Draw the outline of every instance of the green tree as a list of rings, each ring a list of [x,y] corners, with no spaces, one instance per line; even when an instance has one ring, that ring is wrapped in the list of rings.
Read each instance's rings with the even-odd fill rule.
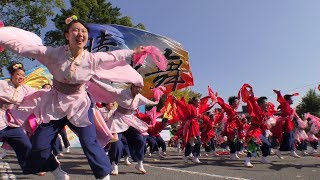
[[[0,19],[4,22],[6,26],[12,26],[21,28],[35,33],[41,36],[41,29],[45,27],[47,22],[47,18],[55,15],[54,8],[63,8],[65,5],[63,0],[1,0],[0,5]],[[3,76],[2,67],[7,65],[12,60],[18,60],[22,61],[23,58],[13,54],[5,50],[4,52],[0,53],[0,76]]]
[[[319,117],[320,115],[320,98],[319,94],[317,94],[315,89],[310,89],[302,99],[300,103],[298,104],[297,109],[296,107],[297,112],[300,116],[307,112],[308,112],[314,115]]]
[[[69,9],[61,9],[61,14],[57,14],[54,19],[52,19],[57,29],[58,30],[47,31],[45,38],[45,44],[53,46],[59,46],[65,43],[63,34],[63,30],[65,25],[65,19],[72,15],[76,15],[79,19],[83,20],[88,23],[109,24],[115,24],[127,26],[141,29],[145,29],[144,25],[140,23],[136,25],[133,24],[130,17],[126,16],[121,17],[120,8],[116,7],[112,7],[111,3],[104,0],[70,0],[71,8]]]
[[[177,98],[179,99],[183,97],[184,97],[184,98],[186,101],[187,103],[192,97],[196,97],[200,98],[202,96],[201,93],[196,93],[198,92],[192,91],[192,90],[188,88],[184,88],[184,89],[173,91],[171,94]]]

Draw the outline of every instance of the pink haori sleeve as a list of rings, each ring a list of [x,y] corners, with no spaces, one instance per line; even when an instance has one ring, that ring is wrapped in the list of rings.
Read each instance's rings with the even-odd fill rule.
[[[99,110],[95,108],[93,108],[94,119],[94,123],[96,128],[97,138],[98,141],[101,146],[101,147],[105,147],[113,137],[113,136],[102,116]]]

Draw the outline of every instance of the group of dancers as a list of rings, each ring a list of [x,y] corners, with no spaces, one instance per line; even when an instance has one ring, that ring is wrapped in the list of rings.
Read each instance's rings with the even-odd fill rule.
[[[299,147],[304,151],[306,147],[306,141],[310,139],[312,133],[314,142],[318,141],[315,135],[319,132],[318,119],[310,114],[300,119],[290,105],[292,101],[292,95],[282,96],[280,92],[275,90],[280,104],[280,114],[275,116],[276,111],[272,110],[267,102],[267,97],[261,97],[256,99],[250,86],[242,89],[242,97],[229,97],[228,104],[216,93],[210,92],[208,97],[201,99],[194,97],[187,103],[182,99],[178,99],[172,96],[167,96],[167,102],[172,103],[172,119],[165,118],[160,122],[155,121],[161,115],[157,109],[153,108],[144,114],[137,112],[140,105],[156,106],[162,93],[160,88],[154,88],[154,101],[148,99],[140,93],[143,86],[143,77],[125,61],[126,57],[148,53],[148,47],[140,46],[132,50],[117,50],[109,52],[101,52],[91,53],[84,49],[88,39],[89,28],[84,22],[73,16],[67,19],[64,34],[66,45],[58,47],[45,46],[36,34],[13,27],[0,27],[0,46],[12,52],[22,56],[36,59],[45,66],[53,76],[51,88],[35,89],[23,83],[25,72],[23,64],[18,62],[12,62],[7,68],[10,74],[10,81],[0,80],[0,138],[11,146],[15,152],[20,166],[24,174],[41,174],[45,172],[51,172],[56,179],[70,179],[69,174],[62,170],[53,148],[59,133],[67,126],[78,136],[81,146],[96,179],[110,179],[110,174],[116,175],[120,172],[118,165],[121,157],[125,157],[125,163],[130,165],[129,156],[136,162],[135,168],[141,173],[146,173],[143,162],[146,151],[146,141],[150,147],[150,153],[156,152],[161,159],[166,153],[166,145],[159,133],[169,124],[179,124],[175,138],[181,139],[184,152],[183,160],[188,163],[188,156],[193,153],[193,162],[199,163],[200,149],[203,144],[208,152],[214,150],[217,138],[215,128],[223,126],[220,137],[226,137],[230,150],[230,159],[238,159],[237,150],[240,144],[246,144],[247,150],[247,156],[244,166],[251,167],[250,159],[260,147],[262,153],[262,163],[271,163],[265,158],[270,154],[271,144],[268,135],[273,134],[275,141],[281,144],[276,154],[282,159],[281,151],[290,150],[293,157],[299,157],[295,152],[295,142],[299,142]],[[247,123],[244,117],[238,115],[237,110],[240,100],[247,103],[251,122]],[[307,133],[303,132],[308,120],[314,122],[313,130]],[[207,112],[216,104],[221,106],[222,111],[218,111],[214,114]],[[298,120],[299,128],[294,142],[294,120]],[[123,86],[113,86],[118,82]],[[314,143],[314,150],[318,144]],[[209,97],[212,102],[208,103]]]
[[[227,103],[209,88],[209,95],[201,99],[197,98],[193,98],[187,103],[182,100],[175,100],[176,107],[172,122],[175,126],[174,136],[170,139],[171,143],[178,145],[182,143],[182,147],[184,150],[183,160],[187,163],[190,157],[193,157],[192,161],[195,163],[200,163],[199,157],[200,155],[200,148],[204,146],[206,154],[210,152],[215,156],[219,155],[216,151],[216,146],[219,145],[224,148],[228,145],[231,160],[235,160],[240,159],[238,155],[246,151],[247,155],[244,161],[244,167],[253,167],[251,160],[252,156],[257,156],[257,152],[261,150],[261,163],[272,163],[267,158],[275,148],[274,153],[281,159],[285,159],[282,155],[282,151],[289,151],[292,157],[298,158],[308,154],[307,149],[307,144],[310,143],[311,147],[310,154],[317,153],[319,131],[320,127],[320,118],[306,112],[301,119],[294,109],[290,106],[293,102],[292,97],[298,94],[288,94],[283,96],[279,90],[273,90],[280,105],[276,108],[272,103],[267,101],[267,97],[263,96],[258,98],[254,96],[253,89],[249,84],[244,84],[239,91],[238,96],[231,96]],[[248,111],[248,115],[240,115],[237,111],[241,100],[246,103]],[[210,111],[214,104],[221,107],[214,110]],[[212,104],[207,103],[208,98],[212,98]],[[296,153],[297,150],[301,151],[301,156]]]

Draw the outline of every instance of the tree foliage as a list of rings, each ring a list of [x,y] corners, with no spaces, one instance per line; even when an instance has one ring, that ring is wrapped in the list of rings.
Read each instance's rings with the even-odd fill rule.
[[[301,115],[302,115],[307,112],[316,116],[320,117],[320,98],[319,94],[317,94],[315,89],[310,89],[302,99],[300,103],[298,105],[296,109],[298,114]]]
[[[35,33],[41,36],[41,29],[45,27],[47,23],[47,18],[52,17],[55,13],[53,8],[63,8],[65,4],[63,0],[0,0],[0,19],[4,22],[6,26],[12,26],[24,29]],[[2,67],[7,65],[12,60],[22,60],[22,58],[7,51],[3,51],[5,52],[0,53],[0,76],[2,76]]]
[[[120,8],[116,7],[113,7],[111,3],[104,0],[70,0],[71,8],[69,9],[61,9],[61,14],[57,14],[54,19],[52,19],[57,29],[58,30],[47,31],[45,38],[45,44],[53,46],[59,46],[65,43],[63,35],[63,31],[65,27],[65,19],[72,15],[76,15],[80,19],[88,23],[107,24],[115,24],[127,26],[141,29],[145,29],[144,25],[140,23],[136,25],[133,24],[130,17],[126,16],[121,17]]]
[[[177,98],[179,99],[183,97],[184,97],[184,98],[186,101],[187,103],[192,97],[196,97],[200,98],[201,97],[201,93],[196,92],[191,90],[192,89],[186,88],[185,89],[177,90],[172,92],[171,94]]]

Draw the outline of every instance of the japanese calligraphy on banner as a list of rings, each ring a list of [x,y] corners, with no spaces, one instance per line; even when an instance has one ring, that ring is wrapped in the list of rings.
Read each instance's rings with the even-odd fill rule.
[[[111,25],[89,24],[88,25],[90,29],[88,45],[86,47],[89,52],[102,52],[123,49],[133,49],[141,44],[145,46],[152,45],[157,47],[161,50],[168,61],[168,65],[165,72],[158,69],[151,59],[147,59],[145,64],[134,67],[144,78],[144,83],[145,85],[142,91],[144,96],[152,99],[153,95],[150,89],[161,85],[166,87],[166,93],[168,93],[189,86],[194,86],[193,77],[190,69],[188,57],[188,53],[183,49],[179,43],[171,39],[162,36],[156,35],[146,31],[119,25]],[[126,59],[129,64],[133,65],[130,59]]]

